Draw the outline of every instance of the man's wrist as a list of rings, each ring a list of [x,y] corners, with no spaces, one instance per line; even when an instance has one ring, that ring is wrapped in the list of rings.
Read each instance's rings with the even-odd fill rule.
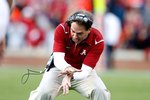
[[[73,74],[67,74],[68,77],[71,81],[73,78]]]

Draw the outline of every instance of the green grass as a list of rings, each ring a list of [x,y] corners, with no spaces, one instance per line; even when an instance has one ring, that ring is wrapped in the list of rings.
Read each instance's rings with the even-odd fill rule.
[[[104,82],[105,84],[111,92],[111,100],[149,100],[150,98],[149,93],[150,95],[150,71],[140,72],[136,71],[120,71],[112,70],[114,71],[110,71],[104,72],[99,74]],[[42,76],[41,75],[37,76],[31,76],[26,84],[24,85],[21,84],[21,76],[26,72],[26,68],[6,67],[0,67],[0,100],[28,100],[29,95],[31,90],[35,89],[38,85],[40,81]],[[65,96],[62,95],[56,98],[56,100],[87,100],[79,94],[73,91],[70,91],[69,95]],[[40,70],[40,68],[36,68],[36,70]]]

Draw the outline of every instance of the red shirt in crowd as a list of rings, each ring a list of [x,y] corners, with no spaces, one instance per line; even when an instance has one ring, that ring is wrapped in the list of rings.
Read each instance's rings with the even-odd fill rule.
[[[54,35],[54,43],[53,52],[64,52],[65,54],[65,58],[66,62],[72,66],[79,69],[83,66],[81,65],[84,64],[92,68],[94,68],[100,56],[101,55],[104,48],[104,42],[101,32],[94,28],[91,28],[91,30],[87,38],[80,43],[76,45],[72,40],[70,31],[70,27],[66,24],[68,23],[64,23],[57,26]],[[65,33],[66,32],[68,33]]]

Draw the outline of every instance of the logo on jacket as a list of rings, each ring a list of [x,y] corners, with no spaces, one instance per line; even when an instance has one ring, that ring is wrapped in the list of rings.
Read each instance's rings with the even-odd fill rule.
[[[95,45],[97,45],[99,43],[103,42],[105,40],[96,41],[95,39]]]
[[[86,50],[83,49],[82,53],[79,54],[83,55],[86,55]]]

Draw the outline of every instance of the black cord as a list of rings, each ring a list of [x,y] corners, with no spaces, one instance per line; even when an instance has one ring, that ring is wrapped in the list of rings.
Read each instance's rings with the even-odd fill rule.
[[[24,84],[28,81],[30,75],[40,75],[44,73],[46,69],[45,69],[42,71],[37,71],[29,69],[27,69],[27,73],[23,74],[21,79],[21,83]],[[25,78],[25,80],[23,79]],[[25,76],[26,76],[27,77],[25,77]]]
[[[51,53],[51,55],[45,69],[42,71],[37,71],[29,69],[27,69],[27,73],[23,74],[21,79],[21,83],[24,84],[28,81],[30,75],[40,75],[44,73],[46,69],[48,72],[51,68],[55,67],[53,62],[54,56],[53,58],[53,53]],[[23,79],[25,78],[25,80]],[[25,76],[26,76],[27,77],[25,77]]]

